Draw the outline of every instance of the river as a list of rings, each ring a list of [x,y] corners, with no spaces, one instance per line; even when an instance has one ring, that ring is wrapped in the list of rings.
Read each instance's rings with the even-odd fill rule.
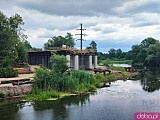
[[[137,80],[126,80],[128,81],[119,80],[115,82],[112,82],[110,87],[100,88],[94,93],[78,96],[74,96],[68,97],[55,101],[46,101],[40,102],[36,101],[28,102],[19,102],[19,99],[8,99],[0,101],[0,120],[134,120],[134,113],[139,112],[160,112],[160,77],[152,74],[148,72],[148,73],[144,74]]]

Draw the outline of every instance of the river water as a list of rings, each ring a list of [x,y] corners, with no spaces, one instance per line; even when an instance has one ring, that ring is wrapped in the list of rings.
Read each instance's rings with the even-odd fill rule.
[[[139,80],[126,80],[128,81],[119,80],[115,82],[112,82],[110,87],[100,88],[95,93],[78,96],[73,96],[62,99],[55,101],[46,101],[40,102],[36,101],[28,102],[19,102],[19,99],[9,99],[0,101],[0,120],[134,120],[134,113],[139,112],[160,112],[160,77],[149,73],[143,74]]]

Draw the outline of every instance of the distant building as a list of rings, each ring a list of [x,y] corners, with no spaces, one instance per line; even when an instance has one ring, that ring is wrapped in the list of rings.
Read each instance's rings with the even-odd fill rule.
[[[95,50],[92,49],[80,50],[69,48],[61,47],[63,48],[58,48],[53,50],[39,51],[32,51],[28,52],[28,63],[31,65],[43,65],[47,67],[47,68],[51,68],[50,58],[51,56],[52,51],[56,51],[57,54],[66,56],[67,60],[69,61],[68,63],[68,67],[73,67],[75,70],[84,69],[88,70],[89,69],[97,68],[97,56],[95,54]]]

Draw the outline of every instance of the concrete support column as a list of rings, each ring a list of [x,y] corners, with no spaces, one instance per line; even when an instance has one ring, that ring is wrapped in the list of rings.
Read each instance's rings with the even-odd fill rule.
[[[75,54],[74,65],[75,70],[79,70],[79,57],[80,56],[76,55]]]
[[[89,69],[92,69],[93,68],[92,63],[92,55],[89,55]]]
[[[68,62],[67,64],[69,68],[70,66],[70,59],[71,61],[70,55],[66,55],[66,60],[67,58]]]
[[[95,55],[94,58],[94,68],[97,68],[97,55]]]

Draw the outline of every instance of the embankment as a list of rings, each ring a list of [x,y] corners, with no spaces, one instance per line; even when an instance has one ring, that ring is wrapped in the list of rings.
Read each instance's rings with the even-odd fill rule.
[[[8,86],[0,87],[0,89],[1,95],[3,92],[4,96],[5,97],[20,96],[21,95],[28,94],[32,92],[32,84],[27,84],[23,85],[12,86]]]

